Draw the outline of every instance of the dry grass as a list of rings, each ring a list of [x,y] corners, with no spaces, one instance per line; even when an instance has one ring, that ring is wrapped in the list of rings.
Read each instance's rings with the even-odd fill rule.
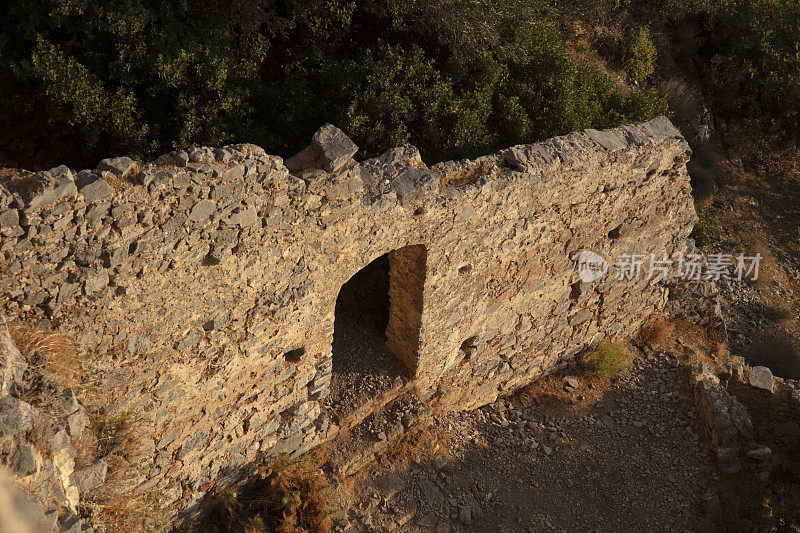
[[[310,531],[316,533],[328,533],[331,529],[331,521],[332,509],[330,501],[330,488],[321,471],[310,464],[299,459],[291,460],[284,456],[280,456],[272,465],[273,475],[270,482],[270,488],[275,495],[280,497],[282,519],[276,531],[284,533],[291,533],[303,531]]]
[[[681,346],[686,346],[704,352],[715,354],[722,354],[727,348],[725,342],[720,339],[718,335],[710,325],[704,327],[685,319],[670,319],[658,318],[641,329],[635,340],[638,345],[643,346],[651,342],[663,350],[676,350]]]
[[[131,412],[125,411],[111,415],[101,411],[90,414],[90,428],[72,441],[76,452],[76,470],[102,458],[108,463],[108,473],[103,487],[97,492],[82,498],[81,513],[102,531],[135,532],[161,527],[163,521],[153,494],[140,493],[132,489],[138,473],[136,466],[139,451],[138,424]],[[57,420],[61,415],[58,407],[60,387],[72,388],[76,393],[87,392],[94,397],[99,393],[91,391],[84,374],[85,352],[80,344],[62,333],[39,331],[32,327],[16,323],[10,325],[11,336],[30,366],[40,372],[23,398],[38,407],[40,415],[30,437],[46,453],[52,438]],[[48,372],[58,377],[58,384],[41,376],[41,372]]]
[[[127,485],[107,481],[98,492],[83,496],[79,510],[81,517],[87,520],[95,527],[95,531],[110,533],[124,533],[159,532],[169,530],[168,521],[159,506],[157,494],[153,492],[139,492]]]
[[[686,136],[694,133],[689,129],[701,112],[699,92],[694,88],[689,86],[685,80],[681,78],[672,78],[659,85],[658,89],[660,94],[667,100],[670,109],[673,113],[673,120]]]
[[[321,470],[312,458],[306,457],[292,459],[282,454],[269,465],[262,466],[257,473],[237,487],[214,487],[210,490],[209,503],[212,510],[210,521],[221,530],[254,533],[273,531],[280,533],[329,533],[331,529],[331,517],[333,512],[331,490]]]
[[[79,388],[82,384],[83,369],[81,360],[85,355],[79,343],[65,335],[54,331],[46,332],[37,330],[33,327],[16,323],[11,323],[9,328],[12,338],[23,356],[31,367],[37,370],[50,372],[58,377],[62,386],[75,389]]]
[[[140,450],[140,442],[138,436],[138,423],[130,411],[124,411],[108,416],[102,412],[93,414],[89,431],[85,432],[76,448],[79,452],[75,463],[86,465],[103,458],[108,464],[108,472],[103,487],[97,492],[84,497],[82,504],[82,514],[90,519],[92,523],[107,531],[134,532],[152,530],[160,530],[166,521],[157,504],[157,494],[150,492],[142,492],[134,490],[135,480],[139,474],[137,467]]]
[[[643,345],[650,343],[663,347],[669,347],[673,345],[675,341],[676,322],[660,319],[641,329],[636,339],[638,344]]]
[[[83,352],[80,345],[67,336],[54,332],[43,332],[16,322],[9,325],[9,330],[12,338],[31,369],[36,371],[23,392],[22,399],[39,409],[39,415],[29,436],[30,440],[45,454],[50,454],[52,439],[59,426],[58,420],[62,417],[60,392],[62,387],[79,388],[82,383],[83,370],[81,359]]]
[[[132,460],[136,457],[139,447],[139,440],[136,433],[137,424],[130,410],[125,410],[112,416],[96,415],[92,421],[92,433],[96,436],[97,446],[97,456],[102,457],[107,457],[111,455],[115,455]]]
[[[636,338],[636,344],[644,348],[651,344],[659,349],[676,353],[682,353],[685,357],[682,363],[689,365],[700,362],[709,364],[721,371],[725,362],[725,355],[729,352],[726,342],[722,340],[710,324],[704,327],[684,319],[678,319],[666,320],[660,317],[641,329]]]
[[[626,95],[630,93],[631,89],[627,82],[628,77],[623,64],[623,52],[621,44],[624,38],[624,27],[609,19],[608,24],[597,26],[590,30],[579,22],[574,22],[572,28],[574,35],[566,44],[565,49],[570,58],[577,63],[588,66],[605,74],[612,80],[620,93]]]

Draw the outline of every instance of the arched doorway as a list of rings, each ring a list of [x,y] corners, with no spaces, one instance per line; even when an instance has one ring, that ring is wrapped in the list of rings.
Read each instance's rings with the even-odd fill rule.
[[[414,377],[416,372],[422,309],[422,300],[427,252],[423,245],[411,245],[387,253],[374,260],[350,278],[340,289],[335,308],[334,336],[332,348],[333,370],[330,395],[325,402],[340,422],[360,410],[368,409],[371,402],[380,403]]]

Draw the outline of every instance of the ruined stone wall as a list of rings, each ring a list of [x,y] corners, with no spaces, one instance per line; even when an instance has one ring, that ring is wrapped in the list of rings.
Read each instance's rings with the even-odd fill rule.
[[[356,147],[336,127],[322,127],[306,150],[286,162],[250,144],[173,153],[141,166],[125,158],[104,160],[96,170],[76,173],[66,168],[0,179],[0,308],[8,315],[72,334],[93,353],[117,408],[130,408],[140,420],[148,459],[141,487],[161,490],[170,499],[197,497],[211,479],[236,472],[260,453],[299,452],[320,442],[335,432],[319,402],[329,390],[335,303],[339,289],[353,274],[381,255],[412,245],[424,245],[424,254],[394,262],[391,293],[409,309],[422,308],[417,319],[405,311],[393,317],[399,327],[398,357],[414,370],[414,386],[421,397],[444,408],[472,408],[524,384],[603,337],[631,335],[653,310],[664,307],[665,285],[644,275],[639,279],[617,281],[613,271],[602,281],[580,284],[575,267],[577,252],[588,248],[613,262],[623,253],[670,255],[681,251],[695,218],[687,172],[688,145],[666,118],[600,132],[589,130],[531,145],[518,146],[471,161],[441,163],[428,168],[409,145],[360,164],[352,159]],[[413,276],[424,283],[421,301],[396,296]],[[403,333],[416,320],[416,343]]]

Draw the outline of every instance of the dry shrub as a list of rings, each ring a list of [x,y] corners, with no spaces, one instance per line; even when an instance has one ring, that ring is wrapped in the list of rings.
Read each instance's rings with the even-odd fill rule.
[[[66,335],[54,332],[45,332],[16,322],[9,325],[9,330],[12,338],[31,369],[36,371],[27,383],[22,395],[23,400],[35,406],[39,411],[39,415],[29,436],[30,440],[45,454],[50,454],[52,439],[59,425],[58,421],[61,416],[61,386],[76,389],[81,386],[82,374],[82,366],[79,356],[83,355],[81,346]]]
[[[209,504],[212,510],[210,519],[220,530],[253,533],[272,531],[280,533],[330,533],[333,510],[331,502],[331,490],[320,468],[306,456],[294,460],[282,453],[268,466],[262,466],[256,474],[245,481],[236,490],[229,487],[212,487],[209,493]]]
[[[131,410],[124,410],[116,414],[107,416],[100,413],[92,419],[92,429],[97,441],[97,456],[105,458],[115,456],[131,462],[135,459],[138,454],[140,444],[137,434],[137,424]]]
[[[138,423],[130,411],[125,410],[112,415],[100,412],[93,415],[90,427],[76,447],[79,453],[75,463],[87,464],[103,458],[108,464],[108,472],[103,486],[95,493],[90,494],[83,498],[81,513],[100,529],[106,531],[132,532],[161,530],[166,524],[166,519],[159,507],[156,493],[135,490],[135,481],[139,474],[137,467],[140,450],[140,442],[138,436]]]
[[[40,331],[30,326],[14,323],[9,328],[12,338],[29,365],[37,370],[49,372],[58,376],[63,387],[74,388],[80,388],[82,381],[82,369],[81,358],[85,355],[79,343],[62,333]]]
[[[666,349],[672,347],[675,342],[675,334],[676,326],[675,322],[663,320],[656,320],[651,324],[643,328],[637,336],[637,344],[644,345],[651,343]]]
[[[684,79],[677,78],[672,78],[659,85],[658,89],[660,94],[666,99],[673,114],[673,119],[686,136],[690,136],[695,133],[689,130],[696,118],[700,113],[700,100],[698,91],[694,88],[689,86]]]
[[[270,485],[272,492],[280,498],[282,509],[282,520],[276,531],[284,533],[292,533],[306,531],[317,533],[329,533],[331,529],[331,519],[330,488],[321,471],[301,459],[291,460],[286,456],[279,456],[273,464],[273,474]]]
[[[685,363],[690,364],[701,361],[712,364],[721,370],[724,362],[724,356],[727,352],[727,345],[711,322],[703,326],[685,319],[666,320],[660,319],[641,329],[637,336],[636,341],[638,345],[644,348],[651,342],[664,350],[681,352],[685,350],[688,354],[688,358]]]
[[[72,442],[73,446],[76,451],[75,466],[76,471],[94,462],[98,457],[98,441],[96,433],[90,430],[88,431],[84,430],[81,434],[72,436]]]
[[[157,494],[153,492],[140,492],[128,485],[122,486],[118,483],[107,482],[95,493],[83,496],[79,511],[82,518],[87,520],[95,527],[95,531],[110,533],[134,533],[167,531],[169,522],[159,505]]]

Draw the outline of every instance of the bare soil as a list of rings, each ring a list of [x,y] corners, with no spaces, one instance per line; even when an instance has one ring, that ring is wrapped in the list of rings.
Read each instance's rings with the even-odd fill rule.
[[[437,415],[431,429],[437,444],[417,453],[408,467],[396,450],[350,491],[334,521],[334,529],[341,531],[530,531],[663,531],[686,530],[694,520],[699,503],[713,485],[714,475],[689,399],[681,392],[682,364],[674,358],[658,354],[637,359],[629,372],[614,383],[608,391],[591,391],[583,380],[579,388],[559,399],[548,394],[547,401],[509,399],[469,412]]]

